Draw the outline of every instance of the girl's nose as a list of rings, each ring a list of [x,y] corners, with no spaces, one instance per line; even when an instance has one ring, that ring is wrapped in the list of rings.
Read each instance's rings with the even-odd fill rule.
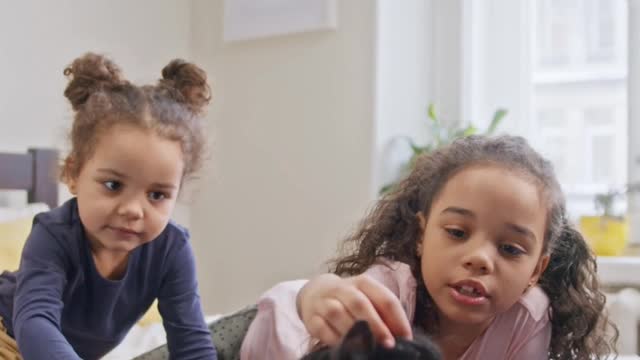
[[[118,215],[122,216],[130,220],[137,220],[142,218],[144,214],[143,207],[141,203],[138,199],[130,199],[124,202],[119,206],[118,211]]]
[[[468,250],[470,251],[464,259],[463,264],[464,267],[473,273],[487,274],[493,272],[494,268],[493,259],[492,252],[493,254],[492,248],[487,244]]]

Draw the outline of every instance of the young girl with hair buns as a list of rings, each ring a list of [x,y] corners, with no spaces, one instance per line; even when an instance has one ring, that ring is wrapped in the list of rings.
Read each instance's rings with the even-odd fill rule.
[[[162,79],[155,85],[137,86],[126,80],[117,65],[105,57],[89,53],[75,60],[64,72],[70,80],[65,93],[75,113],[71,134],[71,149],[62,166],[62,179],[75,197],[59,207],[36,216],[33,227],[23,250],[19,270],[0,274],[0,359],[98,359],[116,346],[156,299],[166,332],[171,357],[182,359],[216,359],[216,352],[203,316],[197,285],[194,257],[187,230],[170,221],[183,182],[201,166],[205,144],[202,114],[211,97],[205,72],[193,64],[174,59],[162,71]]]

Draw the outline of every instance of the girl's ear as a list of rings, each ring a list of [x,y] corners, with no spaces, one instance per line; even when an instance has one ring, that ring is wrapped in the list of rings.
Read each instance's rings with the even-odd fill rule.
[[[77,182],[75,178],[69,178],[65,181],[69,191],[73,196],[77,195]]]
[[[533,273],[530,279],[529,285],[532,286],[537,283],[539,279],[542,275],[546,269],[549,263],[550,257],[551,256],[547,254],[543,254],[540,258],[537,263]]]
[[[73,174],[72,170],[75,162],[73,158],[70,156],[64,160],[63,169],[63,182],[67,185],[69,192],[73,195],[77,195],[77,176]]]
[[[74,179],[68,179],[67,182],[67,188],[68,188],[71,195],[78,195],[78,191],[76,188],[76,180]]]
[[[426,230],[427,220],[422,211],[418,211],[420,212],[416,213],[416,217],[417,217],[422,231]]]
[[[426,229],[427,221],[425,216],[424,215],[421,211],[416,214],[416,216],[418,219],[422,234]],[[421,235],[416,244],[416,250],[418,257],[422,257],[422,237]]]

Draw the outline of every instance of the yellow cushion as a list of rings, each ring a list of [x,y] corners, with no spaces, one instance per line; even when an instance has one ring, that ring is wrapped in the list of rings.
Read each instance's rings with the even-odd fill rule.
[[[138,321],[138,325],[142,326],[146,326],[154,323],[158,323],[162,321],[162,319],[157,307],[157,300],[155,300],[152,304],[151,306],[142,318]]]
[[[18,270],[22,249],[31,230],[32,224],[32,217],[27,217],[0,223],[0,272],[4,270]]]

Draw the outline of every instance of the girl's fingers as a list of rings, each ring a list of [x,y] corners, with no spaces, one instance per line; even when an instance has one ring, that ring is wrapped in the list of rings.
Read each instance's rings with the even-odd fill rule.
[[[391,348],[395,343],[394,335],[408,338],[412,337],[410,324],[399,300],[393,292],[380,283],[364,275],[343,279],[333,274],[327,274],[319,276],[304,286],[298,295],[298,310],[311,336],[328,345],[338,344],[342,336],[346,334],[357,319],[366,320],[377,340]]]
[[[366,320],[376,339],[384,341],[390,346],[394,345],[393,335],[376,310],[370,299],[361,291],[350,286],[343,291],[337,292],[337,296],[351,316],[353,320],[351,326],[355,323],[355,320]]]
[[[322,343],[328,345],[333,345],[338,344],[342,336],[326,322],[321,316],[317,315],[313,315],[309,320],[307,324],[307,328],[309,333],[312,337],[318,339]]]
[[[319,315],[342,337],[348,332],[355,322],[355,320],[352,315],[340,300],[336,298],[330,298],[325,301]]]
[[[378,282],[365,275],[354,277],[356,286],[370,299],[377,312],[393,335],[410,339],[412,338],[411,326],[399,300],[393,292]],[[373,328],[374,324],[369,324]],[[377,329],[381,332],[385,330]]]

